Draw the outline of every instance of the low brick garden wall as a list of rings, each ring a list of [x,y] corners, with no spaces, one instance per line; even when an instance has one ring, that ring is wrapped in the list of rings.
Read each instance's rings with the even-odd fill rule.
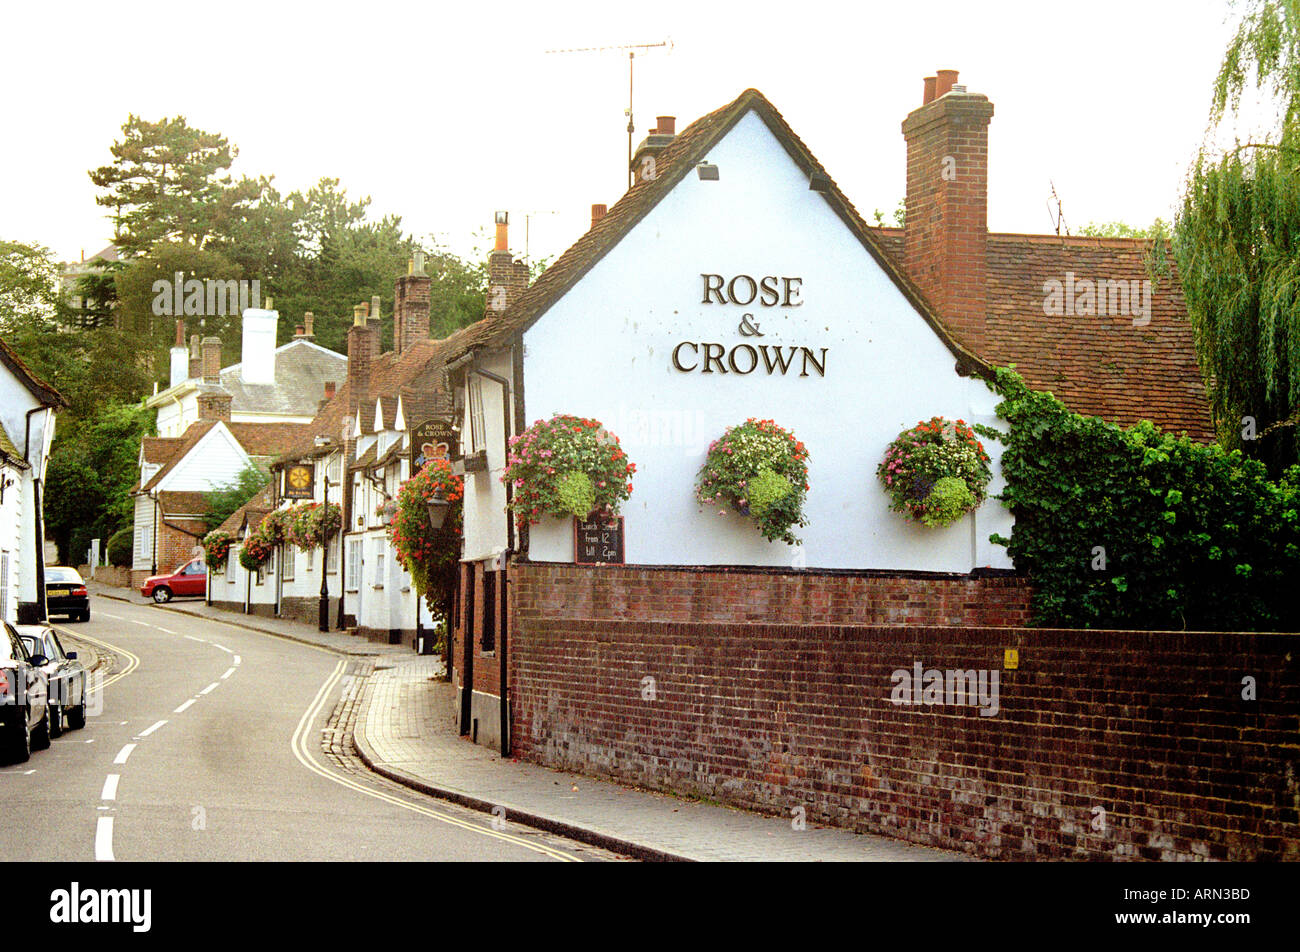
[[[955,626],[783,624],[618,620],[608,604],[596,618],[581,594],[570,608],[589,617],[548,617],[529,602],[528,566],[511,579],[525,610],[516,611],[511,646],[513,751],[525,759],[648,787],[704,796],[756,810],[854,829],[998,859],[1300,859],[1300,746],[1300,635],[1060,630]],[[921,669],[983,671],[991,694],[996,671],[996,706],[942,702],[928,705],[923,692],[897,694],[900,671],[911,673]],[[659,600],[682,599],[681,611],[691,611],[690,596],[665,591]],[[1244,677],[1254,678],[1257,701],[1242,698]],[[1003,668],[1006,648],[1019,650],[1018,668]]]

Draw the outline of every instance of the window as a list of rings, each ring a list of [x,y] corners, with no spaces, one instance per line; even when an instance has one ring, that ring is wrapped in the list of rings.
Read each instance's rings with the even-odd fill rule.
[[[10,552],[6,550],[0,553],[0,617],[8,614],[10,579]]]
[[[471,452],[477,452],[486,449],[487,441],[483,407],[482,379],[473,376],[469,382],[469,407],[471,438]]]
[[[232,545],[228,551],[224,565],[224,570],[228,584],[234,584],[235,580],[234,567],[236,561],[235,552],[235,547]]]
[[[384,587],[385,579],[385,549],[386,543],[384,539],[375,539],[374,544],[375,566],[374,587],[378,589]]]
[[[339,550],[341,542],[337,538],[326,543],[326,551],[327,555],[326,570],[327,574],[337,574],[338,570],[338,562]]]
[[[345,580],[347,591],[357,591],[359,587],[361,567],[361,545],[360,540],[349,540],[348,545],[346,573]]]
[[[280,550],[281,560],[280,558],[281,566],[280,578],[284,581],[293,581],[297,554],[297,548],[292,545],[283,545]]]

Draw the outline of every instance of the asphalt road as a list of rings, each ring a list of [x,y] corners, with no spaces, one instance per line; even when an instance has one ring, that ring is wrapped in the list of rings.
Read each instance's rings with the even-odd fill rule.
[[[323,650],[212,621],[100,598],[92,600],[92,621],[55,627],[73,639],[84,638],[116,660],[104,673],[100,708],[81,730],[69,731],[26,763],[0,765],[0,815],[7,830],[32,830],[32,836],[6,835],[5,860],[258,861],[440,860],[558,861],[612,859],[603,851],[518,826],[494,829],[490,817],[422,796],[322,752],[322,731],[344,691],[356,690],[343,658]]]

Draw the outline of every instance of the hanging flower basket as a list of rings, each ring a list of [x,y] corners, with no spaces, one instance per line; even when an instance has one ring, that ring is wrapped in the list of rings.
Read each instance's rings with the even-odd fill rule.
[[[538,523],[542,516],[586,518],[594,513],[609,518],[616,517],[623,502],[628,499],[633,487],[629,479],[636,469],[619,446],[618,438],[608,431],[596,420],[558,414],[546,421],[539,420],[521,434],[511,437],[507,467],[500,480],[514,491],[509,506],[519,525]]]
[[[762,535],[770,540],[796,545],[801,543],[792,531],[794,527],[808,525],[803,509],[808,489],[807,449],[792,433],[771,421],[751,419],[732,427],[710,445],[706,459],[697,476],[696,498],[704,506],[727,506],[744,516],[752,518]],[[726,515],[727,508],[719,508],[719,514]]]
[[[227,559],[230,547],[235,542],[235,537],[232,533],[217,529],[208,533],[202,540],[202,545],[206,566],[213,572],[218,572],[223,569]]]
[[[274,545],[266,542],[254,533],[249,535],[244,541],[239,554],[239,562],[244,569],[250,572],[255,572],[269,560],[274,550]]]
[[[309,552],[324,545],[341,528],[341,508],[338,504],[312,502],[296,505],[284,511],[288,514],[283,517],[285,540],[302,549]]]
[[[891,509],[909,515],[926,526],[937,528],[949,526],[983,504],[991,477],[990,458],[972,428],[962,420],[952,421],[942,417],[935,417],[899,434],[890,445],[877,470],[878,477],[891,498]]]
[[[433,458],[416,474],[402,483],[393,504],[394,514],[386,532],[398,558],[411,575],[418,594],[425,597],[432,612],[442,615],[446,601],[455,588],[460,555],[463,518],[463,477],[453,474],[451,464],[447,459]],[[439,492],[449,504],[441,529],[432,529],[428,504]]]

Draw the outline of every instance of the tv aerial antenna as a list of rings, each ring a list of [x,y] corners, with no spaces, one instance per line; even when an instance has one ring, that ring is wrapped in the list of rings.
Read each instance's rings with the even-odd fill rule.
[[[635,182],[634,174],[631,167],[632,162],[633,137],[635,129],[633,117],[634,65],[637,50],[646,51],[658,48],[665,48],[670,53],[674,45],[670,37],[664,40],[657,43],[649,43],[546,50],[545,53],[552,54],[603,52],[613,50],[627,50],[629,59],[629,104],[625,112],[628,119],[627,129],[628,139],[628,161],[629,189]]]

